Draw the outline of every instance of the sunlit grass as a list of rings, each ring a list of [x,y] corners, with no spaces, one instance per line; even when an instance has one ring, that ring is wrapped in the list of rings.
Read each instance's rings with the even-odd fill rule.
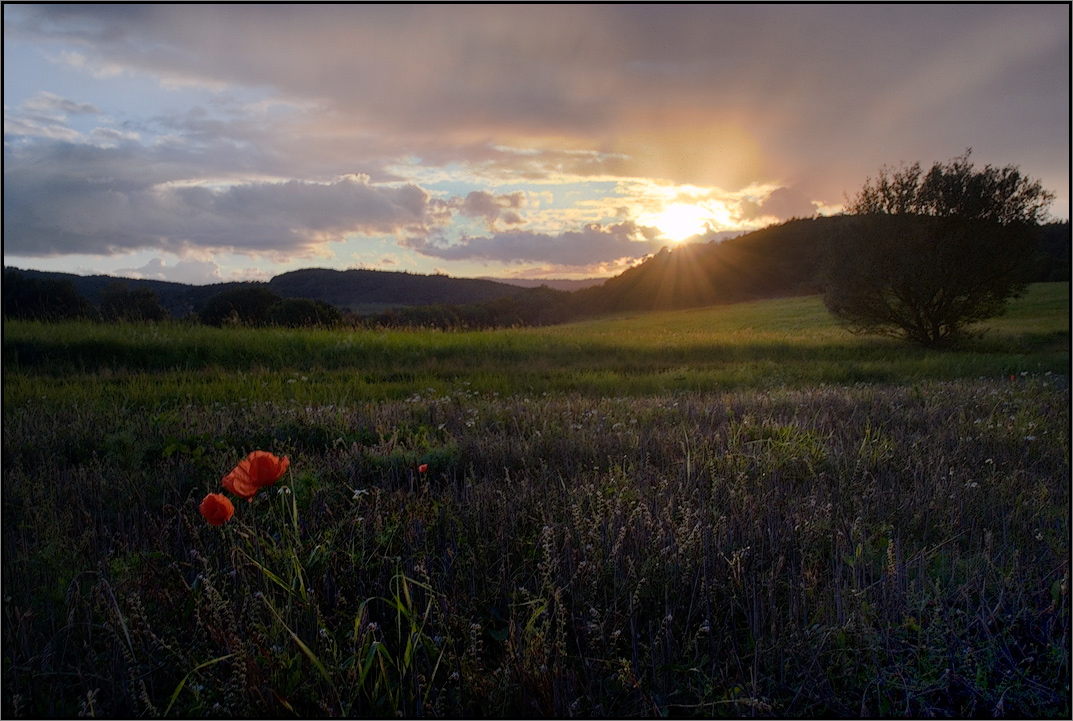
[[[86,398],[97,392],[151,405],[191,398],[293,399],[300,402],[401,398],[417,387],[445,389],[463,381],[482,391],[506,393],[580,392],[601,395],[627,395],[696,390],[997,377],[1023,372],[1069,372],[1069,319],[1068,284],[1034,285],[1026,297],[1013,302],[1007,315],[991,321],[988,332],[961,351],[939,352],[910,347],[892,340],[849,335],[830,318],[818,297],[786,299],[688,311],[658,313],[545,328],[448,333],[435,331],[353,331],[213,328],[172,324],[146,325],[48,324],[9,321],[4,330],[5,403],[44,395]]]

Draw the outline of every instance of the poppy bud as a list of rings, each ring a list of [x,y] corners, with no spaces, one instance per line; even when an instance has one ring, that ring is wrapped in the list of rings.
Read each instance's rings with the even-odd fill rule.
[[[234,513],[234,507],[231,501],[227,497],[222,494],[216,493],[209,493],[203,500],[199,507],[200,512],[209,524],[216,526],[220,526],[231,519]]]

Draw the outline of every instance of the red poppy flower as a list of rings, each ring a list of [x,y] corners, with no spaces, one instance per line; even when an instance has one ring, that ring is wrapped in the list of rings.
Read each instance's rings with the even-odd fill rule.
[[[285,456],[280,458],[268,452],[259,450],[253,452],[239,463],[230,473],[223,477],[222,482],[225,488],[236,495],[246,498],[250,501],[260,488],[272,485],[282,477],[289,465],[289,458]]]
[[[418,466],[418,472],[422,474],[426,473],[426,472],[428,468],[428,464],[426,463],[427,464],[422,464]]]
[[[216,526],[220,526],[232,518],[234,511],[234,507],[231,501],[227,497],[222,494],[216,493],[209,493],[200,504],[199,509],[204,518],[212,525]]]

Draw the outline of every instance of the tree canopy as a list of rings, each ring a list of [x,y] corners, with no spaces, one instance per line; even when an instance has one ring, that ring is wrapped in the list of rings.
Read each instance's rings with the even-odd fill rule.
[[[1009,298],[1018,296],[1024,290],[1034,265],[1039,226],[1055,196],[1014,167],[973,169],[968,152],[946,163],[936,163],[925,175],[918,162],[892,171],[884,166],[875,180],[869,179],[847,206],[855,221],[843,226],[829,243],[822,274],[825,305],[850,331],[894,335],[930,347],[947,346],[968,335],[970,325],[1002,313]]]
[[[971,149],[945,164],[936,162],[924,176],[919,162],[893,170],[884,165],[875,180],[868,178],[864,186],[850,202],[847,211],[855,215],[882,214],[886,215],[907,214],[988,221],[1004,225],[1016,223],[1037,224],[1046,221],[1047,211],[1055,196],[1042,188],[1040,182],[1029,179],[1015,166],[998,168],[988,165],[976,171],[970,161]]]

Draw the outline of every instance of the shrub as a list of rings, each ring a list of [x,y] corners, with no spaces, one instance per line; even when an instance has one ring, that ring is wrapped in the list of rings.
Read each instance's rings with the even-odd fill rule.
[[[281,301],[280,297],[264,287],[255,286],[235,288],[213,296],[199,314],[201,321],[206,324],[220,326],[229,323],[249,325],[264,325],[268,321],[269,309]]]
[[[268,309],[268,322],[278,325],[292,327],[325,326],[329,327],[337,325],[342,320],[342,313],[336,308],[325,301],[302,298],[288,298],[280,301]]]

